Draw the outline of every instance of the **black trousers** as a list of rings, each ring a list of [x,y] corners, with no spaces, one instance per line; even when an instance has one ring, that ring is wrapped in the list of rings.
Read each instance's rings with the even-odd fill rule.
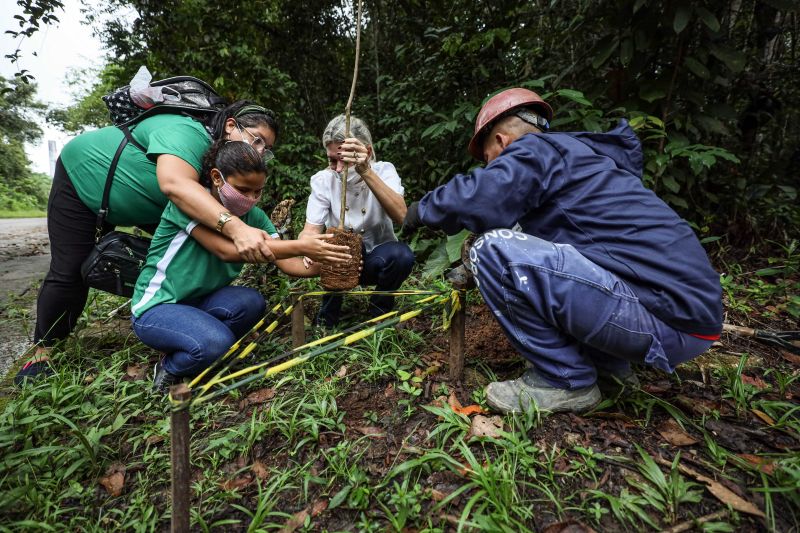
[[[81,264],[91,251],[95,241],[97,215],[81,201],[59,157],[57,161],[47,209],[47,222],[51,251],[50,267],[39,292],[37,304],[37,315],[34,342],[44,346],[51,346],[71,333],[84,308],[89,290],[83,281],[80,272]],[[110,231],[113,227],[106,225],[103,232]]]

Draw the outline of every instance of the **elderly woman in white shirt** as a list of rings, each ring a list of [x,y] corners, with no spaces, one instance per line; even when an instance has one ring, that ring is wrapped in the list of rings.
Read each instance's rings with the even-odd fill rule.
[[[341,114],[330,121],[323,133],[322,144],[326,151],[329,167],[311,176],[311,192],[307,205],[305,226],[299,237],[309,234],[321,233],[327,228],[340,226],[341,184],[340,174],[346,164],[350,165],[347,180],[345,229],[361,234],[363,238],[363,263],[360,280],[360,285],[375,285],[378,291],[390,291],[398,289],[411,272],[415,256],[407,244],[398,242],[393,225],[402,223],[407,209],[403,196],[404,190],[395,168],[391,163],[377,161],[370,132],[365,123],[356,117],[351,117],[350,137],[345,138],[345,117]],[[338,324],[342,303],[342,296],[328,295],[323,298],[317,322],[328,327]],[[390,311],[394,305],[394,297],[377,295],[370,298],[369,313],[373,317]],[[305,262],[308,267],[313,261],[305,257]]]

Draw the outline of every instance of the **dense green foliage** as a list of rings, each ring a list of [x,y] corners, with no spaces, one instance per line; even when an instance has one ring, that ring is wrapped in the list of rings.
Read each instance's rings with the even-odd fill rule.
[[[624,117],[637,122],[647,153],[644,181],[697,225],[747,242],[764,235],[787,237],[798,228],[797,191],[792,169],[798,160],[798,4],[784,0],[755,0],[683,2],[558,0],[550,2],[436,2],[367,0],[360,75],[354,111],[372,124],[380,157],[397,164],[412,199],[472,165],[465,150],[477,108],[487,95],[506,86],[526,85],[548,96],[556,110],[555,128],[602,130]],[[126,0],[102,8],[106,16],[131,7],[138,16],[130,28],[113,15],[103,33],[115,59],[117,84],[125,84],[140,64],[147,64],[158,78],[186,72],[206,79],[227,96],[253,98],[279,111],[284,125],[273,180],[273,201],[290,194],[299,197],[309,175],[324,164],[317,139],[328,118],[341,111],[349,89],[354,51],[350,3],[334,0],[298,2],[246,0],[227,6],[208,0],[172,3]]]
[[[42,132],[30,115],[44,106],[33,99],[36,91],[35,85],[22,82],[18,79],[12,82],[0,77],[0,211],[15,211],[43,209],[46,205],[51,181],[48,176],[31,172],[30,163],[25,153],[24,143],[35,141],[41,137]]]

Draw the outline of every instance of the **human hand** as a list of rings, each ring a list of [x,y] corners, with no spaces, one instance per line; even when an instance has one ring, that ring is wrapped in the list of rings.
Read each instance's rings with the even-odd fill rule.
[[[409,205],[401,227],[400,233],[407,236],[415,232],[418,228],[422,226],[422,223],[419,217],[418,212],[419,202],[415,201]]]
[[[306,269],[309,269],[314,263],[314,261],[310,258],[306,256],[305,255],[302,259],[303,265]]]
[[[344,142],[339,146],[338,154],[344,162],[351,165],[355,165],[355,171],[362,175],[369,171],[370,167],[369,160],[371,152],[371,147],[367,147],[359,140],[355,138],[346,138]]]
[[[234,244],[238,253],[244,262],[256,263],[274,261],[274,255],[266,243],[270,236],[263,230],[249,226],[239,220],[240,223],[231,229],[230,237]]]
[[[343,263],[352,259],[348,246],[330,244],[327,240],[333,238],[334,234],[317,234],[302,237],[300,240],[301,248],[307,258],[311,260],[311,265],[315,261],[326,263]]]

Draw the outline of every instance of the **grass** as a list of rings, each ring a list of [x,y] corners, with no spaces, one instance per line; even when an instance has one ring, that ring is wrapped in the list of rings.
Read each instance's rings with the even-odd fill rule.
[[[486,404],[482,387],[447,383],[423,356],[434,350],[446,351],[427,321],[416,322],[414,329],[387,329],[355,345],[328,352],[300,366],[192,409],[192,528],[197,531],[340,530],[377,531],[536,531],[573,519],[601,531],[659,530],[724,510],[702,528],[711,531],[800,528],[800,453],[799,369],[781,361],[772,347],[755,359],[748,351],[711,372],[708,384],[702,384],[700,363],[690,363],[679,377],[644,371],[643,384],[661,387],[664,392],[633,391],[584,417],[563,414],[547,416],[534,408],[523,414],[503,417],[502,431],[492,438],[471,436],[474,418],[431,400],[454,393],[464,403]],[[99,322],[121,303],[118,298],[95,294],[81,319],[81,331],[59,348],[56,376],[20,390],[5,387],[0,417],[0,530],[153,531],[168,528],[170,475],[169,432],[166,401],[150,394],[148,379],[137,379],[133,369],[152,366],[159,354],[144,347],[125,328],[114,330]],[[678,468],[685,464],[738,490],[766,513],[765,521],[731,510]],[[779,289],[755,297],[744,279],[733,280],[727,287],[739,305],[754,310],[777,301],[787,304],[786,293],[795,281],[784,262]],[[669,444],[656,430],[671,417],[698,442],[678,448]],[[484,361],[467,363],[485,382],[520,373],[521,368],[499,368]],[[289,340],[285,330],[255,355],[263,358]],[[275,389],[271,400],[250,402],[248,395],[264,388]],[[288,295],[284,282],[266,289],[272,300]],[[115,491],[110,476],[122,470],[124,483]],[[769,387],[754,387],[752,377],[759,376]],[[755,409],[771,419],[771,425],[753,414]],[[729,426],[735,439],[719,433]],[[772,313],[791,314],[789,305]],[[701,413],[696,407],[705,401],[710,407]],[[723,361],[719,348],[710,357]]]
[[[36,209],[18,210],[12,211],[0,209],[0,218],[41,218],[47,216],[46,210],[40,209]]]

